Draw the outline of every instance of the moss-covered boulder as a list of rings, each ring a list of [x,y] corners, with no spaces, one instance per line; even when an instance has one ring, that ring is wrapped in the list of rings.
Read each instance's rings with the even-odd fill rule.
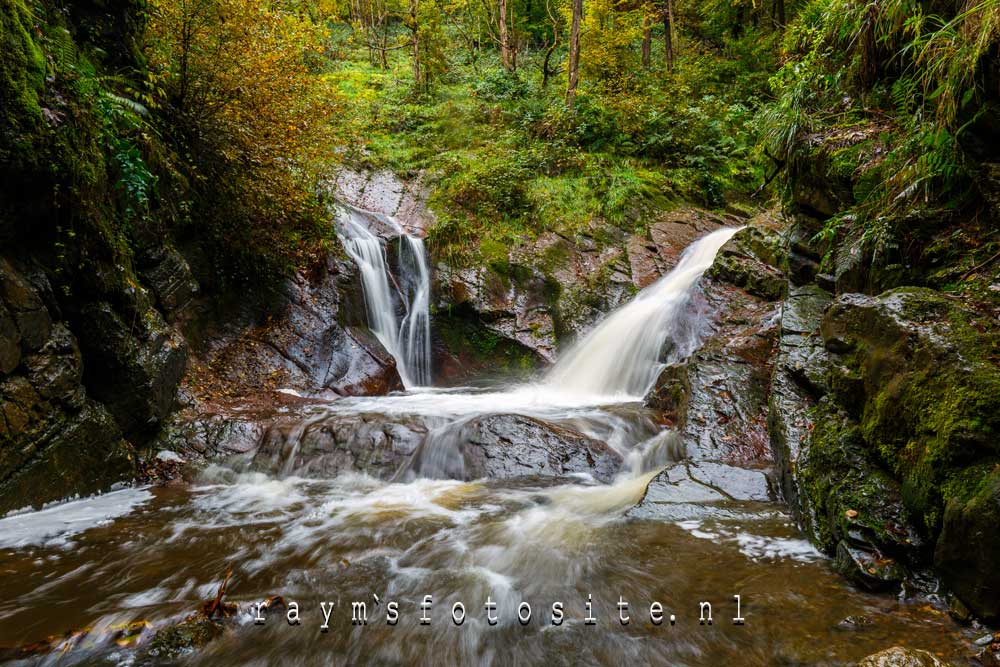
[[[790,367],[793,333],[783,331],[781,370],[794,380],[798,406],[772,404],[772,443],[782,468],[782,487],[801,526],[856,580],[872,587],[898,582],[902,569],[935,566],[945,582],[972,611],[988,619],[1000,615],[1000,547],[995,526],[1000,515],[1000,439],[1000,364],[1000,324],[967,308],[960,300],[923,288],[899,288],[874,297],[857,294],[841,295],[824,311],[819,329],[824,350],[807,354],[803,372],[796,376]],[[793,430],[777,428],[796,407],[808,409],[808,423],[794,431],[797,443],[778,437]],[[776,373],[774,393],[784,395]]]
[[[945,508],[942,528],[935,553],[935,566],[948,584],[968,606],[984,617],[992,619],[1000,618],[1000,578],[998,574],[1000,554],[1000,468],[995,467],[993,472],[949,499]]]
[[[835,354],[830,377],[834,398],[856,419],[874,460],[885,466],[900,482],[906,503],[928,534],[936,534],[941,526],[945,504],[954,497],[969,498],[1000,458],[1000,374],[997,357],[1000,352],[1000,325],[964,308],[960,301],[925,288],[900,288],[875,297],[843,295],[826,311],[821,330],[827,349]]]
[[[712,266],[705,274],[710,278],[716,278],[745,290],[755,296],[771,301],[783,298],[787,290],[786,274],[787,264],[787,253],[783,239],[775,232],[766,228],[752,225],[745,227],[735,234],[719,251]]]

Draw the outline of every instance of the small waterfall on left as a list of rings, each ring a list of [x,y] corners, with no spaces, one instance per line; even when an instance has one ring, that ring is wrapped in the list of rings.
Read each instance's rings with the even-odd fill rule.
[[[338,233],[348,254],[358,265],[361,275],[369,327],[388,352],[395,358],[400,378],[407,389],[431,385],[429,301],[430,303],[430,274],[423,240],[410,234],[393,218],[342,206],[337,211]],[[390,271],[386,258],[386,245],[384,240],[371,230],[368,221],[374,218],[383,222],[400,236],[397,262],[399,273],[398,280]],[[402,306],[401,317],[397,304]]]

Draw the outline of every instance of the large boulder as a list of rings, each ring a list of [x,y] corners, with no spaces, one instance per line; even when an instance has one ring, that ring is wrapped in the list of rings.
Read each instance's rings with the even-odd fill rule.
[[[240,303],[236,313],[210,313],[205,319],[214,324],[201,334],[190,383],[204,388],[202,395],[219,394],[250,396],[284,388],[310,395],[378,395],[403,388],[394,359],[367,329],[363,295],[357,267],[349,260],[331,254],[323,266],[312,272],[300,272],[287,281],[273,299],[263,303],[251,301]]]
[[[561,477],[578,474],[587,475],[601,482],[611,482],[621,466],[622,456],[603,442],[586,436],[566,426],[531,417],[508,414],[498,414],[478,417],[433,431],[424,442],[413,464],[413,470],[421,476],[457,479],[507,479],[532,476]]]
[[[440,419],[372,413],[339,413],[321,408],[307,408],[291,416],[279,416],[267,427],[252,455],[252,468],[274,473],[326,478],[349,472],[361,472],[380,479],[408,479],[415,477],[457,479],[508,479],[522,477],[564,477],[583,474],[603,482],[611,482],[621,465],[622,457],[607,445],[565,426],[534,418],[511,414],[495,414],[443,423]]]
[[[1000,327],[991,319],[966,308],[962,302],[925,288],[899,288],[874,297],[847,293],[829,303],[818,328],[823,349],[806,332],[815,322],[818,299],[798,324],[794,318],[784,330],[772,397],[772,444],[781,469],[782,488],[797,519],[817,544],[836,558],[836,565],[860,584],[875,588],[898,584],[908,570],[935,565],[945,582],[970,609],[986,619],[998,618],[1000,583],[994,525],[999,513],[996,470],[1000,457],[1000,372],[995,357],[1000,340]]]
[[[276,421],[268,428],[253,456],[253,469],[318,478],[331,478],[345,472],[361,472],[380,479],[392,479],[406,467],[422,442],[427,432],[427,426],[417,417],[390,417],[379,414],[330,414],[320,409],[312,414],[307,411],[292,418],[283,418]]]
[[[827,360],[826,352],[818,333],[823,312],[832,300],[832,295],[814,285],[791,289],[783,306],[780,323],[780,340],[772,378],[768,417],[768,429],[771,449],[777,469],[779,484],[782,494],[800,525],[810,532],[812,525],[807,497],[802,491],[797,473],[802,452],[808,447],[814,424],[812,413],[818,399],[825,393]]]
[[[186,367],[188,349],[186,341],[177,330],[169,326],[137,285],[135,290],[140,294],[125,312],[105,300],[84,304],[75,315],[76,327],[83,352],[87,360],[84,379],[92,394],[109,408],[127,436],[135,438],[153,433],[159,424],[171,411],[176,391]]]

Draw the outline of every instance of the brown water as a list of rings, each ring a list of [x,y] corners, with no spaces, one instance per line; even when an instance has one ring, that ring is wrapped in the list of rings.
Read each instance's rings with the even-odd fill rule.
[[[924,600],[866,594],[850,588],[796,531],[779,504],[679,500],[661,521],[628,517],[657,468],[682,455],[638,402],[658,372],[657,360],[669,338],[676,355],[693,349],[696,327],[684,310],[699,277],[734,230],[720,230],[695,243],[674,270],[598,326],[553,368],[545,382],[492,392],[419,390],[399,396],[342,399],[303,414],[264,472],[246,472],[246,461],[210,466],[184,487],[126,491],[41,512],[0,520],[0,650],[86,629],[48,654],[27,658],[26,663],[135,665],[154,630],[182,618],[215,594],[228,568],[234,571],[227,598],[246,608],[275,594],[300,604],[301,625],[290,626],[277,614],[260,626],[244,611],[223,638],[183,660],[193,665],[514,664],[849,665],[865,655],[896,645],[925,648],[957,662],[967,653],[967,640],[942,610]],[[626,468],[613,485],[598,485],[584,478],[464,482],[426,477],[462,476],[462,420],[493,412],[527,415],[596,437],[621,454]],[[324,411],[352,425],[359,415],[381,415],[386,422],[419,420],[426,429],[417,460],[404,462],[391,484],[352,474],[333,479],[301,479],[294,474],[309,469],[297,454],[306,430],[326,417]],[[115,644],[115,628],[142,619],[150,625],[133,647]],[[368,603],[368,624],[351,625],[351,602]],[[665,620],[661,626],[649,622],[651,603],[662,605]],[[700,624],[702,601],[712,604],[714,624]],[[451,621],[454,604],[464,603],[466,618],[460,627]],[[334,604],[327,632],[321,632],[323,602]],[[517,616],[520,604],[530,604],[532,616],[523,626]],[[554,626],[551,608],[562,602],[565,620]],[[620,622],[618,600],[628,601],[629,625]],[[427,625],[420,622],[425,595],[432,598]],[[487,600],[495,602],[496,625],[487,622]],[[387,610],[398,604],[398,623],[387,625]],[[735,625],[737,594],[744,623]]]
[[[123,517],[47,544],[0,549],[0,635],[3,645],[30,643],[71,629],[92,628],[91,637],[66,654],[35,659],[53,664],[130,664],[130,652],[104,640],[102,629],[142,618],[157,626],[188,613],[214,594],[228,565],[235,569],[228,597],[246,607],[275,593],[300,604],[302,625],[291,628],[277,612],[261,627],[242,614],[232,632],[187,660],[198,665],[289,664],[485,664],[842,665],[895,644],[924,648],[958,661],[968,645],[947,616],[924,600],[904,600],[854,591],[799,537],[778,505],[728,503],[697,507],[699,520],[675,522],[630,520],[622,515],[641,492],[645,477],[608,487],[555,484],[534,480],[503,484],[424,480],[392,485],[355,475],[333,480],[276,479],[212,466],[190,485],[153,490],[147,502]],[[369,624],[352,626],[350,602],[368,602]],[[649,605],[657,601],[677,624],[651,625]],[[714,625],[699,625],[699,602],[712,602]],[[488,626],[483,606],[488,596],[497,603],[498,625]],[[532,619],[522,627],[515,614],[522,600],[531,604]],[[327,633],[321,632],[323,600],[335,602]],[[452,622],[453,603],[463,602],[468,616],[461,627]],[[420,624],[423,596],[433,595],[429,626]],[[565,622],[551,625],[551,604],[564,602]],[[398,602],[398,625],[386,625],[386,603]],[[865,616],[871,623],[855,629],[840,622],[848,616]],[[619,595],[629,602],[627,627],[619,621]],[[592,598],[595,625],[584,623],[588,595]],[[733,625],[738,593],[745,625]]]

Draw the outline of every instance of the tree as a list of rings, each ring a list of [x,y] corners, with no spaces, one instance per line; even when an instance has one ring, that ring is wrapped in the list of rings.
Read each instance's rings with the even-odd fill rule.
[[[315,178],[321,163],[329,160],[334,141],[328,120],[338,114],[338,99],[310,69],[309,59],[325,49],[326,30],[295,10],[257,0],[157,0],[152,3],[146,47],[150,72],[163,91],[157,105],[164,113],[162,129],[184,160],[189,177],[204,214],[199,222],[223,247],[233,245],[239,251],[262,248],[277,261],[292,263],[307,251],[305,239],[315,236]]]
[[[547,87],[549,80],[552,75],[557,73],[558,70],[553,70],[550,64],[551,58],[559,44],[560,34],[560,25],[556,15],[552,10],[551,4],[551,0],[546,0],[545,6],[547,15],[552,29],[552,39],[550,43],[546,37],[546,42],[543,46],[545,53],[542,65],[542,74],[543,72],[542,86]]]
[[[512,56],[511,39],[508,28],[508,4],[507,0],[499,0],[499,4],[498,9],[499,13],[498,22],[501,53],[501,60],[504,68],[512,71],[516,69],[516,62]]]
[[[675,56],[674,52],[673,33],[674,19],[673,0],[664,0],[662,15],[664,26],[664,35],[665,57],[666,63],[669,70],[673,69]]]
[[[569,52],[568,73],[568,83],[566,99],[567,108],[572,109],[574,105],[579,75],[580,37],[580,26],[583,14],[583,0],[572,0],[572,13]]]
[[[641,60],[643,68],[649,68],[651,64],[652,21],[648,9],[644,7],[643,14],[643,30],[641,48]]]
[[[420,46],[419,33],[418,11],[419,7],[419,0],[409,0],[408,12],[404,20],[404,24],[411,34],[410,42],[412,58],[412,69],[414,85],[420,87],[421,77]]]

